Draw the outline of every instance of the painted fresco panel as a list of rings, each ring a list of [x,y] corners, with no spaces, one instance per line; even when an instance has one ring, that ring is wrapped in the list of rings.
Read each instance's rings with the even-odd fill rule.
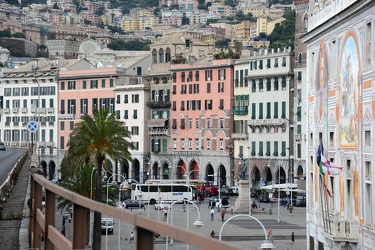
[[[340,56],[339,73],[339,101],[340,105],[339,120],[339,148],[358,148],[358,102],[359,70],[359,57],[357,40],[352,32],[349,32],[344,42]]]

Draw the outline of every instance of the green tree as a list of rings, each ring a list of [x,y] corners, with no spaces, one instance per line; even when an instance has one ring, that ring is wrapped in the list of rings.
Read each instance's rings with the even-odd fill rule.
[[[77,123],[70,135],[70,139],[67,145],[68,149],[65,159],[67,165],[73,172],[76,166],[81,166],[87,162],[92,162],[96,167],[95,201],[102,202],[102,174],[103,164],[107,158],[117,159],[120,162],[124,162],[131,159],[131,156],[128,150],[133,148],[132,144],[126,139],[130,139],[130,133],[126,130],[123,122],[116,120],[115,113],[109,114],[109,110],[100,109],[100,110],[93,110],[93,117],[91,117],[87,114],[81,117],[81,122]],[[93,238],[93,249],[98,250],[101,248],[101,213],[95,211],[94,215]]]
[[[53,6],[53,9],[59,9],[58,5],[57,4],[56,2]]]
[[[104,14],[104,7],[99,7],[95,13],[96,15],[101,16]]]
[[[17,38],[24,38],[25,39],[26,38],[24,34],[19,32],[12,34],[12,37]]]
[[[215,46],[217,47],[226,48],[229,46],[229,42],[231,42],[231,39],[227,39],[223,40],[218,40],[215,42]]]
[[[270,40],[270,48],[277,48],[280,46],[289,46],[294,47],[295,27],[295,12],[293,11],[286,11],[283,16],[285,20],[278,24],[276,24],[274,29],[270,35],[268,36],[268,40]]]

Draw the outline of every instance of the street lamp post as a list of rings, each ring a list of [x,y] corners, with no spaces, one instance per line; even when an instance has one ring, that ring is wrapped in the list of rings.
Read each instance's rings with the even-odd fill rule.
[[[280,222],[280,185],[281,187],[280,178],[280,166],[281,168],[280,160],[275,158],[270,158],[268,162],[267,166],[271,166],[269,165],[271,160],[273,159],[278,161],[278,177],[279,181],[278,179],[279,184],[278,193],[278,201],[277,199],[278,207],[278,215],[277,222]]]
[[[182,200],[178,200],[174,202],[173,202],[168,209],[168,213],[169,215],[172,208],[172,206],[178,202],[187,202],[195,206],[196,209],[198,214],[198,219],[197,217],[196,221],[192,224],[195,225],[198,229],[202,227],[200,226],[204,226],[204,225],[201,219],[200,214],[199,208],[197,206],[194,202],[187,200],[188,201]],[[166,237],[166,249],[168,249],[168,237]],[[171,237],[170,244],[173,245],[173,240]],[[188,228],[188,216],[187,218],[187,230]],[[173,222],[171,217],[171,225],[173,225]],[[167,223],[168,225],[168,220],[169,216],[167,216]]]
[[[88,245],[91,246],[92,246],[92,230],[93,232],[92,223],[93,212],[90,208],[90,221],[89,225],[90,223],[89,237],[89,241]],[[93,166],[90,176],[90,199],[92,199],[92,175],[95,169],[96,170],[95,166],[94,168]]]
[[[220,230],[219,235],[219,241],[221,241],[221,239],[222,231],[226,224],[231,220],[238,217],[247,217],[253,219],[257,222],[259,223],[262,228],[265,236],[265,239],[261,245],[259,249],[265,249],[263,250],[270,249],[274,249],[273,243],[267,237],[267,233],[265,228],[263,224],[256,218],[250,215],[236,215],[231,217],[226,221],[225,221]]]
[[[121,176],[123,179],[124,182],[126,179],[123,175],[119,174],[115,174],[111,173],[113,174],[107,179],[107,186],[106,203],[108,206],[108,187],[109,181],[112,177],[113,180],[113,176]],[[106,227],[106,242],[105,247],[106,245],[106,250],[108,249],[108,224],[107,226],[108,220],[108,216],[107,214]],[[118,244],[118,249],[120,250],[120,220],[119,218],[119,222]],[[120,201],[120,187],[119,189],[119,203]]]

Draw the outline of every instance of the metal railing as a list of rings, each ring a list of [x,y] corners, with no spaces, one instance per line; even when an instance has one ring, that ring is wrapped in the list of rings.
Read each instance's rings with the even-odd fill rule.
[[[87,225],[87,211],[90,209],[134,225],[137,235],[135,249],[145,249],[152,250],[154,246],[153,234],[157,233],[163,236],[167,236],[179,241],[184,242],[202,249],[229,250],[234,250],[239,248],[198,233],[176,227],[157,221],[101,203],[95,201],[63,188],[51,182],[41,175],[35,173],[31,175],[30,191],[31,203],[29,231],[30,248],[41,248],[42,242],[44,243],[44,249],[48,250],[56,248],[61,249],[84,249],[87,235],[86,228],[81,225]],[[61,234],[55,226],[55,220],[56,196],[60,196],[73,202],[73,219],[72,221],[73,233],[71,241]],[[45,215],[42,211],[42,190],[45,189]],[[43,242],[40,236],[43,229],[45,241]]]

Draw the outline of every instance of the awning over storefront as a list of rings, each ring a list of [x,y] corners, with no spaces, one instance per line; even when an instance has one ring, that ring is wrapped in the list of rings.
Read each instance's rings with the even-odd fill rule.
[[[148,127],[165,127],[165,122],[169,119],[152,119],[148,121]]]

